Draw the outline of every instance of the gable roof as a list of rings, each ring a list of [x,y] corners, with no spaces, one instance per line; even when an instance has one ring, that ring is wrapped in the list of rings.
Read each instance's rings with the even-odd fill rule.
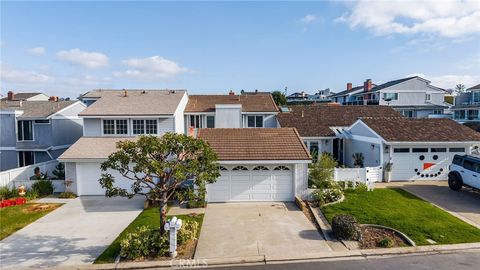
[[[377,117],[381,116],[390,117],[401,117],[401,115],[390,107],[386,106],[336,106],[314,105],[299,105],[297,106],[290,106],[290,112],[284,112],[277,115],[278,121],[282,127],[295,127],[298,131],[301,137],[334,137],[335,134],[330,127],[346,127],[351,125],[361,117]]]
[[[198,137],[208,142],[218,156],[219,160],[223,161],[248,160],[311,160],[311,157],[303,142],[294,128],[232,128],[230,129],[216,128],[199,129]]]
[[[186,93],[186,90],[135,90],[128,89],[124,90],[94,90],[85,94],[80,98],[99,98],[99,99],[79,114],[79,116],[116,116],[139,115],[173,115],[175,112],[180,102]],[[127,96],[124,95],[126,91]]]
[[[345,90],[337,93],[330,96],[329,96],[330,98],[342,96],[346,95],[350,93],[353,93],[359,90],[363,90],[363,84],[362,86],[358,86],[354,87],[353,88],[349,90]]]
[[[28,93],[25,92],[21,93],[14,93],[14,97],[12,101],[15,101],[26,100],[32,97],[43,94],[43,93],[38,92],[34,92]],[[5,101],[8,100],[8,97],[5,97],[1,99],[1,101]]]
[[[106,159],[109,155],[117,150],[116,146],[117,142],[125,140],[136,140],[138,137],[81,137],[61,155],[58,159],[62,160],[81,159]]]
[[[478,84],[476,85],[471,87],[466,90],[473,90],[480,89],[480,84]]]
[[[242,112],[277,112],[278,109],[275,103],[271,94],[262,94],[258,94],[250,95],[190,95],[189,100],[186,107],[185,112],[195,113],[196,112],[215,112],[215,104],[242,104]]]
[[[388,117],[386,118],[363,118],[360,120],[373,130],[386,141],[391,142],[469,142],[471,141],[480,142],[480,133],[476,132],[473,130],[450,119],[445,118],[433,119],[420,119]]]
[[[6,101],[2,100],[0,103],[0,110],[6,110],[13,111],[15,110],[24,112],[17,118],[45,118],[79,101],[17,101]]]
[[[411,76],[413,77],[402,78],[404,79],[393,80],[376,86],[371,89],[371,91],[376,91],[399,84],[406,81],[416,78],[421,78],[417,76]]]

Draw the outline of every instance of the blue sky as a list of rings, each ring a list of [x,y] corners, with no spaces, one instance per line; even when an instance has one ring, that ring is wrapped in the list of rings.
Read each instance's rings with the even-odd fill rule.
[[[397,2],[393,1],[359,2],[205,2],[78,2],[74,3],[54,2],[1,2],[1,89],[3,95],[8,90],[20,91],[35,90],[57,95],[75,97],[79,94],[95,88],[185,88],[191,93],[226,93],[230,90],[282,90],[287,86],[290,92],[301,90],[312,92],[329,87],[334,91],[342,91],[348,81],[360,86],[367,77],[378,83],[418,73],[431,80],[434,85],[447,88],[461,82],[468,87],[480,82],[480,3],[476,1],[451,1]]]

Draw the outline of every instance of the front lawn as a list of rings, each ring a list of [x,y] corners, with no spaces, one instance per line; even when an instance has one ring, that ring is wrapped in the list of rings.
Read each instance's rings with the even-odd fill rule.
[[[120,252],[120,242],[125,238],[127,234],[133,232],[136,228],[144,225],[150,227],[155,228],[159,228],[160,224],[160,215],[158,207],[153,207],[144,210],[113,242],[94,262],[98,264],[105,263],[113,263]],[[194,217],[186,215],[176,215],[176,217],[185,221],[188,220],[195,221],[199,223],[199,228],[201,228],[204,214],[200,214]],[[199,229],[198,234],[201,233]],[[199,235],[195,236],[198,238]]]
[[[29,203],[21,205],[6,207],[0,209],[0,240],[1,240],[47,214],[59,207],[61,204],[30,203]]]
[[[336,214],[352,214],[361,224],[375,224],[382,225],[394,228],[404,233],[408,236],[418,245],[429,245],[427,239],[431,239],[435,241],[439,244],[452,244],[457,243],[480,242],[480,230],[466,223],[444,211],[417,197],[401,189],[376,189],[370,192],[364,191],[354,191],[350,190],[345,193],[346,199],[342,202],[320,208],[330,222]]]

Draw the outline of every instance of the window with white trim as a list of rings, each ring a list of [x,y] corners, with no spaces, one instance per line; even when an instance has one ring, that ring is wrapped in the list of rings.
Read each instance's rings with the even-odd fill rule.
[[[30,165],[35,164],[34,152],[30,151],[19,151],[18,154],[19,167],[22,167]]]
[[[232,171],[248,171],[248,168],[247,168],[243,166],[237,166],[233,168]]]
[[[113,134],[120,135],[127,135],[128,133],[128,120],[126,119],[117,119],[119,120],[105,119],[107,120],[103,120],[103,134],[106,135],[115,135]]]
[[[253,128],[257,127],[255,128],[263,127],[263,116],[259,115],[250,115],[248,116],[247,117],[247,127]]]
[[[146,125],[145,128],[146,134],[157,134],[158,132],[157,120],[155,119],[149,119],[145,121]]]
[[[21,121],[17,121],[17,137],[18,141],[29,141],[33,140],[33,125],[31,120],[19,120]]]
[[[268,171],[269,169],[267,167],[263,166],[255,166],[257,167],[253,168],[253,171]]]
[[[190,127],[198,128],[202,128],[203,127],[202,123],[202,119],[200,115],[190,115]]]
[[[431,99],[431,94],[426,94],[426,101],[430,101]]]
[[[398,93],[383,93],[383,98],[385,101],[398,100]]]
[[[273,169],[276,171],[289,171],[290,169],[288,167],[284,166],[280,165],[282,166],[278,166]]]
[[[206,127],[209,128],[214,128],[215,126],[215,116],[211,116],[210,115],[206,116]]]
[[[133,134],[137,135],[140,134],[145,134],[145,121],[143,120],[133,120],[132,124],[133,128]]]

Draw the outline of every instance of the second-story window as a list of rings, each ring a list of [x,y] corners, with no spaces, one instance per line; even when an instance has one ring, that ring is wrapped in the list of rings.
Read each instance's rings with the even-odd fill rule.
[[[480,103],[480,91],[472,91],[473,101],[475,103]]]
[[[22,120],[17,122],[17,137],[18,141],[24,141],[33,140],[33,128],[32,121],[28,120]]]
[[[145,131],[146,129],[146,134],[157,134],[157,120],[153,119],[155,120],[146,120],[146,126]]]
[[[119,119],[117,120],[103,120],[103,134],[106,135],[111,135],[115,134],[120,135],[127,135],[128,133],[128,120],[124,119]]]
[[[263,116],[260,116],[251,115],[247,116],[247,127],[263,127]]]
[[[383,93],[383,99],[387,101],[396,100],[398,100],[398,93]]]
[[[133,120],[133,134],[137,135],[138,134],[144,134],[145,132],[145,125],[144,120]]]
[[[198,128],[202,128],[201,118],[200,115],[190,115],[190,127]]]
[[[431,99],[431,95],[430,94],[426,94],[426,101],[430,101]]]
[[[206,127],[209,128],[214,128],[215,126],[215,116],[206,116]]]
[[[158,127],[157,126],[157,120],[155,119],[150,119],[146,120],[133,120],[132,125],[133,123],[133,134],[137,135],[142,134],[157,134]]]

